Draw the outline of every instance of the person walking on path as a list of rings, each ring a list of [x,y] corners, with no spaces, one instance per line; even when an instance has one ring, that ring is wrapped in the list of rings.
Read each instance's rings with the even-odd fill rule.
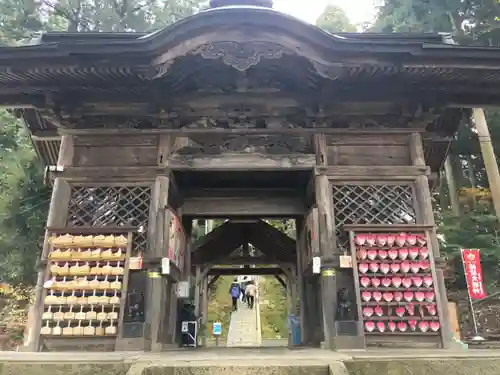
[[[245,293],[249,309],[253,309],[254,304],[255,302],[255,298],[257,290],[257,288],[253,280],[249,282],[245,289]]]
[[[241,280],[238,278],[240,285],[241,295],[240,295],[242,304],[243,303],[246,303],[245,288],[245,281],[246,277],[243,277],[243,280]]]
[[[232,299],[232,305],[233,311],[237,311],[237,308],[238,300],[240,296],[241,292],[241,288],[237,278],[235,278],[232,283],[229,290],[230,295]]]

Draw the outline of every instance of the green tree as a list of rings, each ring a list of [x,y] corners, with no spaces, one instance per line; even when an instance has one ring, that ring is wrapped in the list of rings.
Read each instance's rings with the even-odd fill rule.
[[[43,185],[43,168],[34,151],[28,133],[19,120],[5,111],[0,111],[0,267],[0,278],[16,283],[34,283],[36,276],[34,266],[40,251],[40,240],[43,235],[50,197],[50,189]],[[169,0],[149,1],[127,0],[7,0],[0,3],[0,43],[13,45],[27,43],[44,31],[148,31],[161,28],[192,14],[198,10],[201,0]]]
[[[42,184],[43,176],[43,170],[32,147],[27,131],[17,119],[4,112],[0,112],[0,120],[3,124],[0,128],[0,171],[0,277],[11,282],[33,283],[36,278],[34,266],[40,251],[40,239],[44,232],[44,225],[47,215],[47,209],[49,204],[50,192],[48,188]]]
[[[483,266],[487,281],[493,289],[497,287],[498,271],[497,266],[500,261],[500,248],[497,236],[498,221],[493,214],[488,191],[488,183],[473,122],[469,120],[462,123],[459,128],[458,139],[452,144],[451,153],[455,182],[459,190],[460,204],[462,215],[455,217],[451,214],[448,190],[442,187],[439,191],[439,196],[435,197],[435,210],[443,240],[442,249],[453,261],[456,282],[451,287],[464,288],[463,271],[459,255],[460,248],[478,248],[482,250]],[[426,0],[386,0],[379,9],[378,16],[370,31],[398,32],[450,32],[456,41],[462,44],[478,44],[494,46],[500,46],[500,35],[499,28],[500,4],[497,0],[485,1],[473,0],[465,2],[460,0],[448,0],[436,2],[430,2]],[[500,113],[496,110],[487,110],[487,116],[495,151],[500,153]]]
[[[347,16],[343,10],[339,7],[334,5],[329,5],[325,7],[323,12],[316,21],[316,25],[326,31],[331,33],[340,32],[356,32],[356,27],[352,24],[351,24]]]
[[[89,0],[43,0],[43,4],[52,18],[51,22],[47,23],[46,28],[50,30],[61,30],[62,27],[72,32],[85,31],[127,32],[134,31],[150,31],[164,27],[192,14],[200,9],[201,0],[168,0],[152,1],[130,0],[105,0],[101,1]]]

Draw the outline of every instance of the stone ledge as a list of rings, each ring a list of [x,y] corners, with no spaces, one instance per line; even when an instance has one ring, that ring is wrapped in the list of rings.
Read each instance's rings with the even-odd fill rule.
[[[59,357],[57,361],[40,360],[24,361],[11,361],[4,359],[0,366],[0,375],[437,375],[500,375],[500,356],[482,357],[472,354],[462,353],[462,358],[455,358],[444,353],[439,357],[420,359],[398,357],[397,352],[392,358],[386,355],[379,357],[372,353],[373,357],[343,359],[339,359],[339,353],[326,352],[321,356],[307,353],[299,356],[300,351],[295,352],[295,359],[290,359],[291,354],[259,357],[258,355],[227,357],[221,352],[212,353],[216,358],[195,359],[191,356],[176,355],[169,352],[162,356],[149,356],[142,354],[132,359],[130,363],[117,360],[113,362],[88,359],[83,359],[89,355],[82,352],[82,358],[77,362],[77,354],[69,358]]]
[[[438,374],[455,375],[496,375],[500,374],[500,358],[492,358],[448,359],[444,358],[442,359],[434,358],[432,359],[419,359],[415,360],[407,359],[356,360],[344,362],[349,375],[434,375]]]
[[[0,365],[0,375],[98,375],[126,375],[130,367],[130,365],[123,363],[99,363],[91,364],[87,362],[85,363],[62,363],[39,363],[5,362]]]

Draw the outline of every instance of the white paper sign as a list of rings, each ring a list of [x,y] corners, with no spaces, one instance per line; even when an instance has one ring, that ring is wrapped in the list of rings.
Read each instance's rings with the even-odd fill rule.
[[[320,274],[321,270],[321,258],[319,257],[313,257],[312,260],[313,260],[312,269],[313,274]]]
[[[164,275],[169,275],[170,273],[170,260],[167,258],[162,258],[161,265],[161,273]]]
[[[189,298],[189,296],[190,286],[189,281],[179,281],[177,285],[177,294],[178,298]]]

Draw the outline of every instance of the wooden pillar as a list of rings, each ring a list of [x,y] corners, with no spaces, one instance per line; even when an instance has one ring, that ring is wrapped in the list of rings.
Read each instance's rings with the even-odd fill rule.
[[[192,242],[191,238],[192,236],[193,222],[191,218],[186,219],[182,218],[182,224],[184,229],[185,237],[183,244],[184,244],[184,257],[183,280],[185,281],[189,281],[192,275],[191,247]]]
[[[336,239],[334,233],[334,217],[332,195],[332,188],[326,175],[318,175],[314,177],[316,202],[318,209],[318,232],[320,252],[322,265],[328,264],[333,262],[336,251]],[[321,276],[321,299],[324,340],[325,349],[333,349],[333,340],[336,335],[335,318],[337,290],[335,269],[324,269]],[[325,134],[314,134],[314,146],[316,157],[316,165],[327,166],[327,144]]]
[[[288,268],[285,272],[285,283],[286,287],[285,289],[287,300],[287,318],[291,315],[295,314],[294,313],[293,308],[293,299],[292,292],[293,284],[291,278],[291,274],[289,269]],[[291,329],[289,329],[288,336],[288,347],[291,348],[293,343],[292,342],[292,334]]]
[[[168,202],[169,180],[168,176],[158,176],[155,181],[152,193],[150,210],[148,228],[148,257],[155,258],[166,256],[168,253],[168,232],[168,212],[166,209]],[[158,278],[148,278],[147,284],[148,296],[146,310],[146,322],[149,327],[150,337],[150,347],[151,351],[161,351],[163,347],[161,335],[165,333],[165,328],[161,324],[164,316],[167,312],[166,306],[167,294],[167,280],[162,277]],[[169,320],[169,325],[176,323]]]
[[[46,270],[46,266],[38,270],[37,280],[34,303],[30,306],[27,326],[25,332],[24,351],[38,351],[40,344],[41,315],[44,308],[44,290],[43,285],[45,280]],[[71,197],[71,188],[69,183],[57,177],[54,182],[47,221],[47,227],[65,227],[67,223],[68,208]],[[61,167],[72,166],[74,151],[73,136],[69,135],[64,135],[61,139],[57,165]],[[49,250],[48,240],[49,234],[46,230],[41,258],[46,260]]]
[[[451,162],[450,155],[448,155],[445,160],[444,166],[445,176],[448,188],[450,200],[451,209],[454,216],[460,216],[460,208],[458,195],[455,177],[452,166]]]
[[[496,216],[500,218],[500,174],[488,127],[483,108],[473,108],[473,115],[475,126],[479,140],[482,155],[488,179],[491,194]]]
[[[198,320],[200,317],[201,311],[201,304],[200,306],[201,300],[201,279],[202,271],[200,266],[196,266],[195,277],[195,314]]]
[[[322,264],[332,263],[336,250],[333,221],[333,211],[332,192],[330,183],[327,177],[323,175],[318,175],[315,180],[316,201],[318,206],[319,241]],[[332,267],[332,269],[323,269],[321,277],[321,291],[324,338],[324,344],[326,349],[333,349],[333,339],[336,334],[335,323],[336,299],[337,291],[335,271]]]
[[[26,337],[23,350],[28,351],[38,351],[40,346],[41,315],[44,308],[44,289],[43,285],[45,281],[46,272],[46,267],[42,266],[38,271],[37,282],[35,289],[35,296],[34,301],[29,311],[29,317],[25,337]],[[71,188],[69,184],[60,178],[56,178],[53,186],[50,206],[48,216],[47,227],[65,227],[67,223],[67,218],[69,202],[71,198]],[[49,246],[48,242],[49,232],[46,230],[41,258],[46,259],[49,252]]]
[[[307,317],[305,313],[306,311],[306,297],[304,287],[304,273],[302,255],[302,245],[303,241],[302,241],[304,229],[304,218],[299,218],[295,220],[296,233],[296,237],[297,267],[297,289],[298,297],[300,305],[300,311],[299,309],[301,328],[301,338],[303,343],[307,342],[306,341],[306,321]]]
[[[205,272],[202,281],[202,294],[201,298],[202,304],[201,302],[202,308],[202,322],[201,322],[204,333],[202,337],[202,346],[205,347],[207,346],[207,336],[209,335],[208,318],[208,279],[207,272]]]
[[[169,324],[167,328],[168,330],[168,337],[170,341],[168,345],[176,344],[177,340],[177,322],[179,306],[177,292],[177,284],[171,281],[168,281],[168,285],[166,287],[166,292],[169,303],[169,305],[165,307],[165,313],[169,313]]]
[[[441,331],[443,339],[443,347],[448,348],[453,344],[453,334],[449,316],[447,295],[444,280],[443,269],[436,269],[437,284],[435,289],[436,293],[438,315],[442,317],[443,326]],[[435,225],[431,196],[428,178],[425,174],[417,177],[415,184],[417,203],[420,209],[420,217],[416,219],[422,224]],[[418,133],[412,133],[410,141],[410,149],[412,162],[414,166],[426,166],[421,135]],[[433,229],[431,237],[431,243],[434,260],[440,256],[439,245],[435,229]]]

